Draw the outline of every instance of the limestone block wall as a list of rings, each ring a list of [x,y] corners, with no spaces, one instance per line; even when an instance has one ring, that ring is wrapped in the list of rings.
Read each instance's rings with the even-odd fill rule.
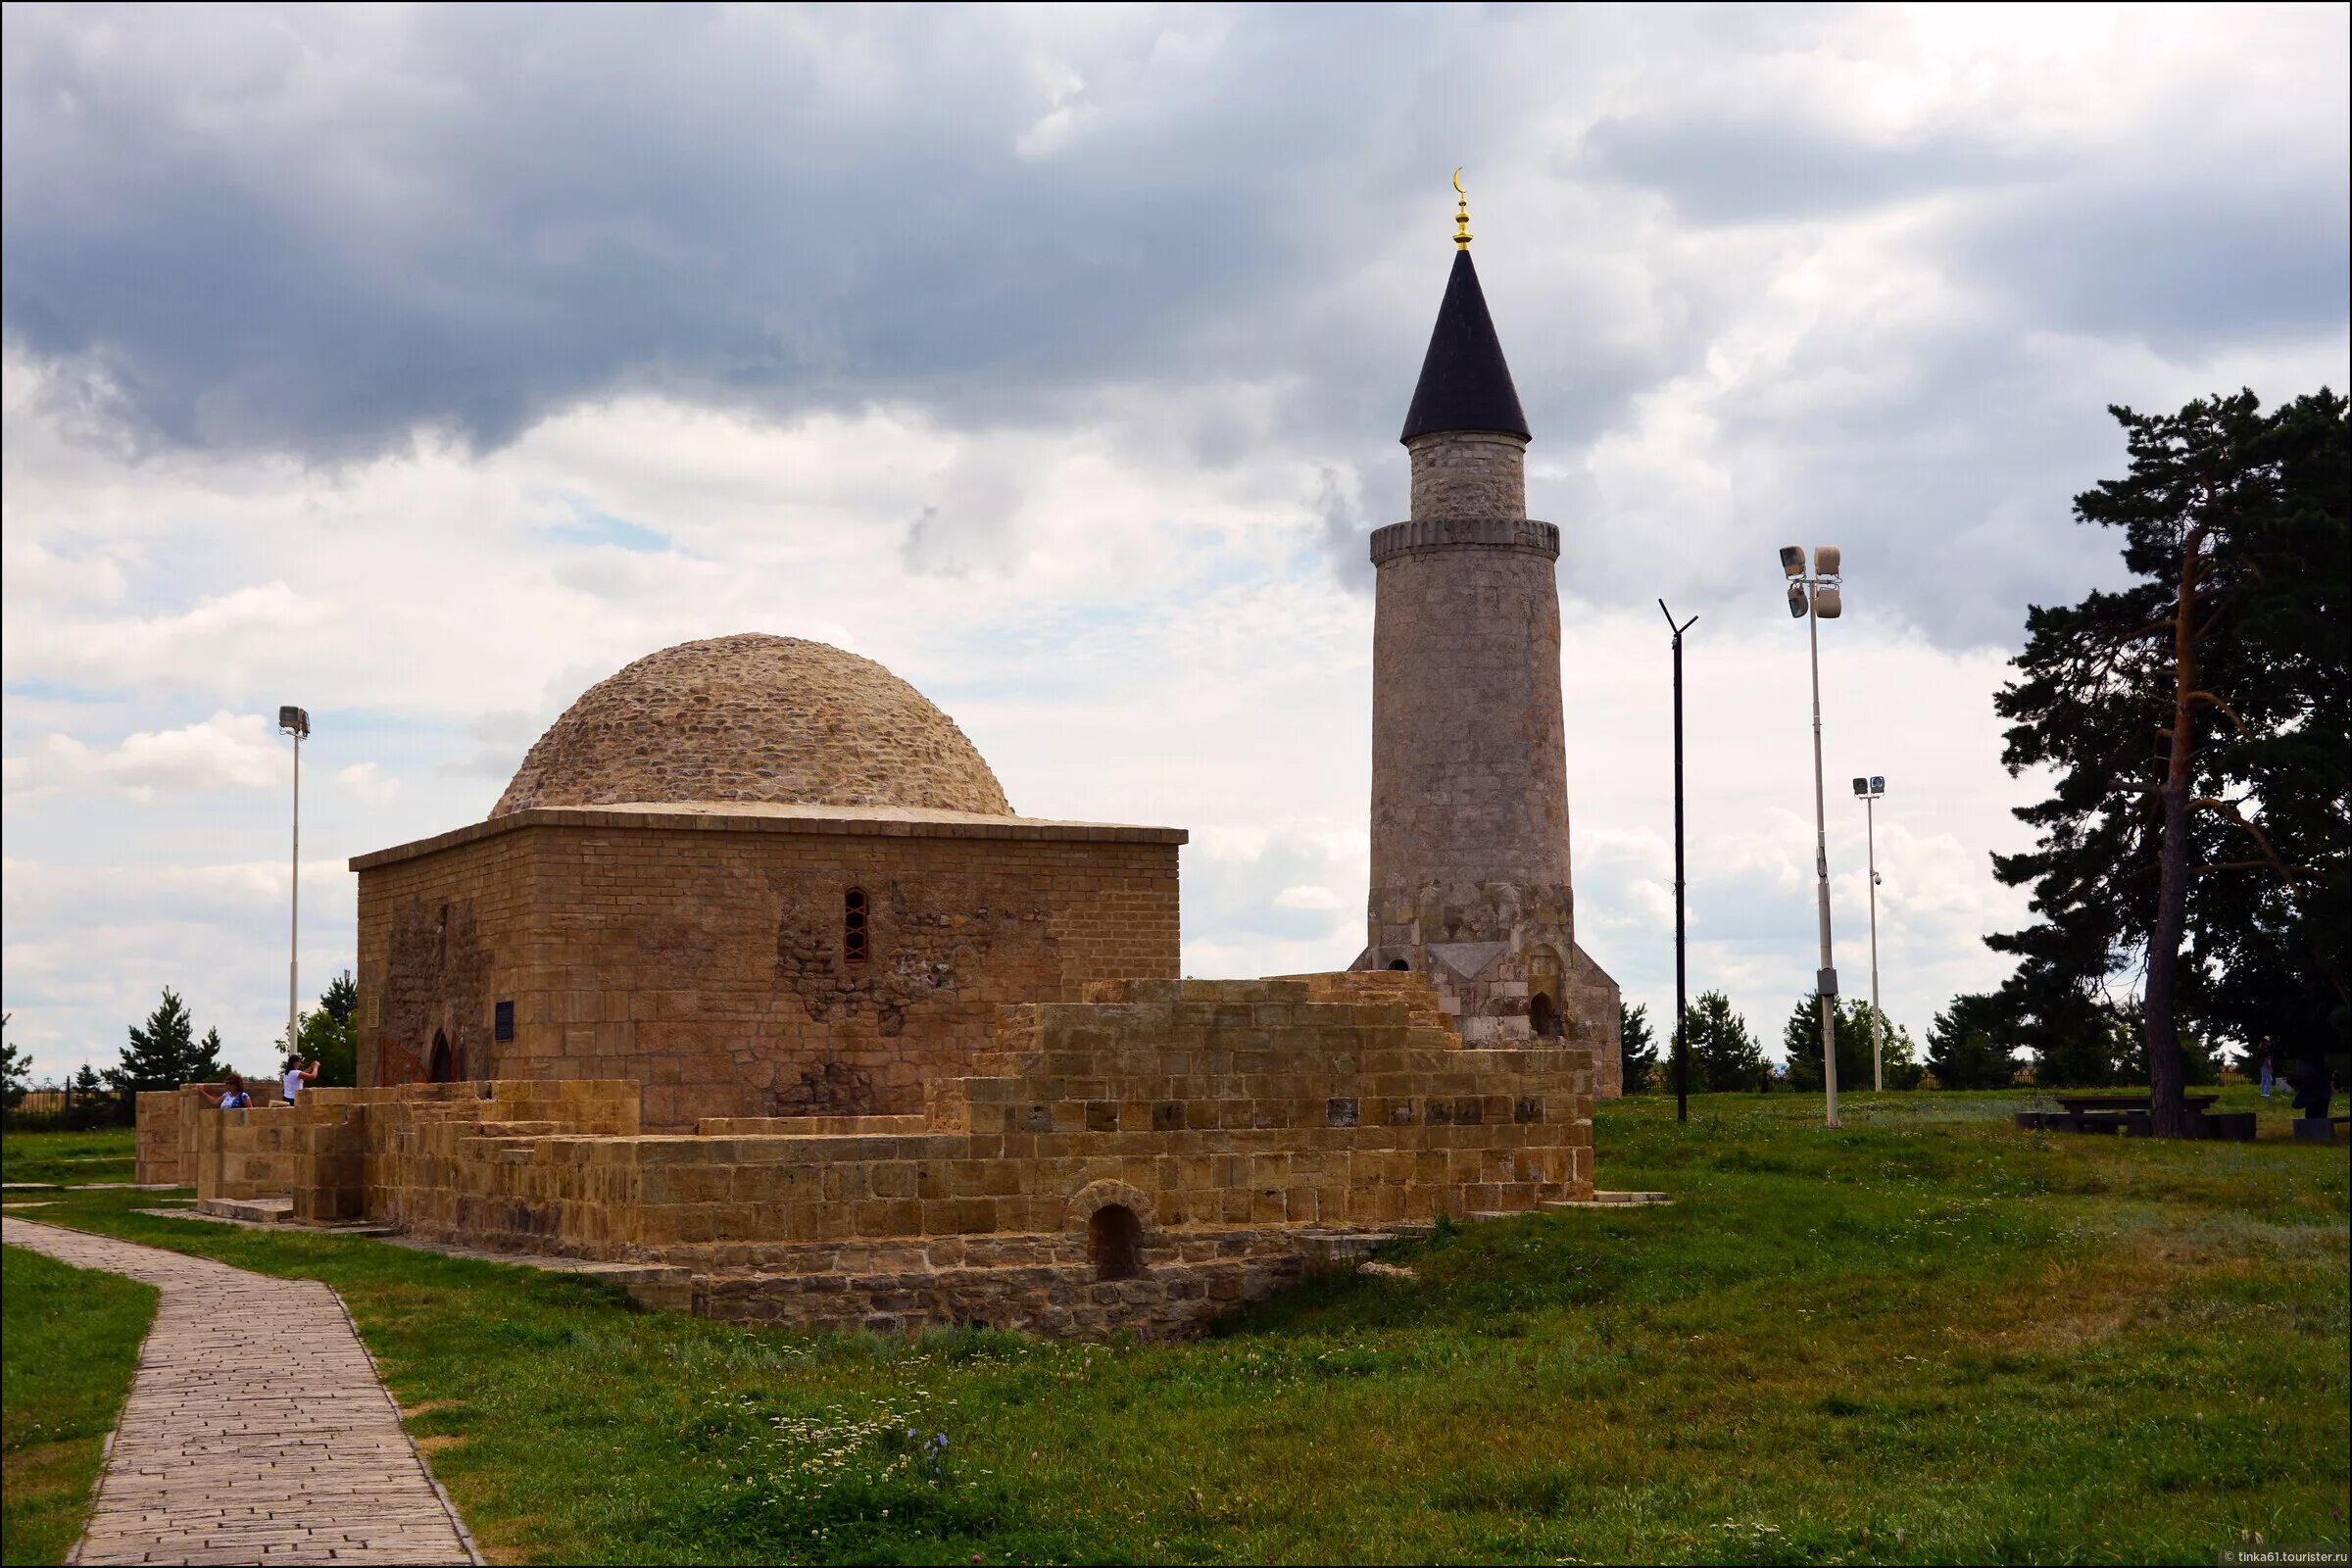
[[[1615,1099],[1623,1094],[1621,991],[1617,983],[1580,947],[1572,945],[1570,963],[1564,977],[1564,1004],[1594,1052],[1594,1093],[1596,1098]]]
[[[1008,1008],[986,1074],[940,1085],[922,1115],[807,1119],[788,1132],[766,1117],[711,1122],[709,1136],[640,1133],[635,1083],[510,1081],[309,1092],[296,1106],[196,1118],[201,1196],[253,1197],[273,1182],[304,1218],[388,1221],[422,1236],[492,1248],[669,1264],[691,1270],[699,1311],[747,1320],[832,1326],[981,1321],[1063,1332],[1180,1329],[1290,1280],[1339,1242],[1450,1214],[1508,1211],[1592,1193],[1592,1054],[1584,1049],[1461,1050],[1421,976],[1388,973],[1257,982],[1100,982],[1087,1000]],[[1130,1228],[1133,1267],[1111,1270],[1102,1236],[1110,1219]]]
[[[199,1178],[199,1135],[210,1125],[217,1126],[220,1117],[242,1114],[221,1111],[206,1103],[203,1093],[220,1094],[223,1083],[186,1084],[175,1090],[141,1092],[135,1097],[134,1180],[144,1183],[196,1186]],[[249,1083],[246,1088],[257,1108],[283,1104],[282,1089],[277,1083]]]
[[[524,811],[406,850],[359,858],[362,1082],[394,1083],[427,1077],[434,1035],[448,1039],[461,1077],[630,1079],[644,1086],[646,1126],[683,1132],[707,1117],[916,1113],[928,1083],[966,1071],[1003,1004],[1075,997],[1098,978],[1175,975],[1180,939],[1176,830],[1043,823],[1014,819],[647,810]],[[846,900],[862,894],[865,960],[854,961],[845,944]],[[512,1003],[514,1039],[494,1039],[499,1004]]]
[[[179,1096],[176,1091],[147,1091],[135,1096],[134,1180],[141,1184],[182,1184],[180,1153],[181,1118]]]

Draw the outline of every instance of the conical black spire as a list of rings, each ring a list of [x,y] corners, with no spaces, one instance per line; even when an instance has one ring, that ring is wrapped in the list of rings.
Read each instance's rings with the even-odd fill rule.
[[[1466,245],[1457,251],[1400,440],[1405,442],[1425,433],[1459,430],[1495,430],[1531,436]]]

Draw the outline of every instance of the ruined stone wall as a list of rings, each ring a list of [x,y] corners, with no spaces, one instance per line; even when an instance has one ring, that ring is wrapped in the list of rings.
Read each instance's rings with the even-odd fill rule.
[[[1439,1020],[1435,996],[1416,974],[1382,974],[1279,982],[1127,981],[1099,984],[1086,1004],[1036,1004],[1008,1011],[995,1057],[1009,1069],[939,1085],[923,1116],[839,1119],[798,1133],[761,1118],[710,1123],[717,1136],[641,1136],[635,1084],[509,1082],[309,1092],[296,1106],[208,1118],[204,1196],[250,1196],[262,1177],[278,1180],[304,1219],[369,1219],[462,1245],[669,1265],[690,1271],[698,1311],[749,1321],[883,1328],[973,1321],[1054,1332],[1184,1331],[1237,1300],[1262,1296],[1351,1243],[1451,1215],[1518,1210],[1592,1194],[1591,1054],[1582,1050],[1465,1051]],[[1108,1271],[1097,1232],[1107,1217],[1133,1222],[1133,1270]]]
[[[1177,832],[959,821],[844,824],[798,818],[710,818],[601,811],[526,813],[521,827],[361,869],[361,1007],[364,1083],[403,1082],[423,1074],[386,1070],[425,1060],[435,1028],[459,1043],[466,1077],[630,1079],[644,1085],[646,1126],[683,1132],[705,1117],[896,1113],[919,1110],[927,1082],[967,1071],[1002,1005],[1076,996],[1095,979],[1176,974],[1179,951]],[[863,894],[865,960],[854,962],[845,944],[846,898]],[[492,1039],[499,1003],[513,1003],[514,1040]]]
[[[181,1175],[180,1143],[182,1124],[179,1094],[175,1091],[147,1091],[135,1096],[134,1181],[140,1184],[176,1185],[193,1178]]]

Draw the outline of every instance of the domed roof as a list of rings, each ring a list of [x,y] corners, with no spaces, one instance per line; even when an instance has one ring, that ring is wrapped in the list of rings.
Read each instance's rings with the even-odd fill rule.
[[[1011,808],[988,764],[952,719],[914,689],[878,663],[818,642],[757,633],[679,644],[637,661],[585,692],[535,744],[491,813],[493,817],[531,808],[722,801],[887,808],[1011,815]]]

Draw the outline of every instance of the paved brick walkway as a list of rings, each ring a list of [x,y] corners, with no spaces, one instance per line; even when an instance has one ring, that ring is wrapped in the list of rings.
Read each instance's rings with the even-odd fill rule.
[[[161,1288],[161,1301],[101,1479],[78,1563],[312,1563],[455,1564],[478,1562],[399,1422],[398,1412],[334,1293],[320,1282],[271,1278],[195,1257],[10,1217],[0,1221],[0,1241],[45,1253],[71,1265],[123,1274]]]

